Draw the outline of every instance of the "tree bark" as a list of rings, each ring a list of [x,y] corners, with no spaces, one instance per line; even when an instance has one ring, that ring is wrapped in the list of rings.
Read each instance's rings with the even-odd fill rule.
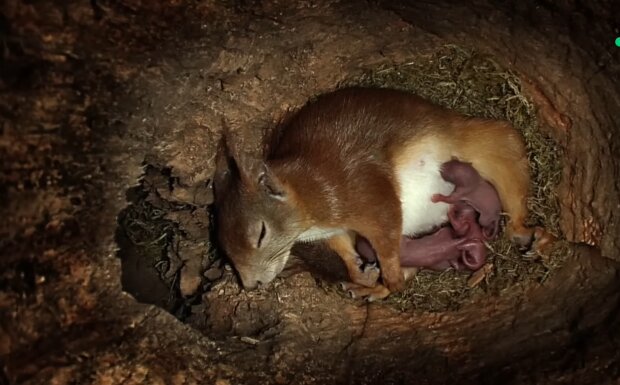
[[[0,383],[20,384],[119,383],[129,384],[346,383],[484,383],[591,384],[614,383],[620,375],[618,356],[620,225],[620,139],[617,122],[620,111],[620,51],[613,46],[613,27],[619,6],[609,2],[538,4],[473,0],[465,3],[396,1],[240,2],[117,1],[23,2],[8,0],[1,5],[0,31],[5,48],[0,79],[2,222],[0,229]],[[143,163],[171,168],[174,178],[189,189],[206,186],[213,171],[213,152],[224,122],[252,149],[283,114],[364,69],[406,61],[446,43],[457,43],[491,53],[529,82],[528,89],[550,134],[562,145],[566,157],[561,185],[562,229],[572,245],[569,260],[548,282],[499,296],[492,296],[450,313],[399,312],[383,304],[362,305],[324,287],[306,272],[278,281],[272,291],[242,293],[230,271],[204,298],[207,317],[192,319],[193,329],[158,307],[141,304],[122,291],[116,241],[117,216],[126,205],[125,192],[139,180]]]

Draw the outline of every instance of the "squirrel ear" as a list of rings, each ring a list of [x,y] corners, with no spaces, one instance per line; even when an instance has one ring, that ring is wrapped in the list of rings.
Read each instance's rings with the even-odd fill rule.
[[[229,181],[232,179],[241,179],[244,183],[248,181],[247,163],[246,158],[239,153],[239,139],[230,129],[224,118],[222,116],[222,135],[217,147],[216,160],[216,171],[214,180],[221,183]]]
[[[216,158],[216,166],[215,181],[221,183],[231,179],[228,178],[239,179],[248,186],[256,185],[257,173],[255,170],[260,163],[259,161],[254,161],[248,156],[238,151],[238,145],[233,134],[225,132],[218,144]]]
[[[235,160],[231,156],[226,135],[223,135],[220,140],[217,146],[215,161],[216,159],[216,167],[214,179],[215,185],[220,185],[227,180],[233,174],[238,174],[237,167]]]
[[[272,197],[279,200],[285,200],[287,197],[286,191],[283,185],[280,181],[270,169],[267,165],[263,163],[262,171],[258,177],[258,182],[261,187],[268,194]]]
[[[272,197],[281,200],[286,199],[286,193],[282,184],[262,159],[250,155],[239,151],[234,135],[225,132],[218,144],[216,159],[216,170],[214,179],[215,187],[220,186],[224,187],[232,178],[240,180],[243,185],[250,189],[261,189]]]

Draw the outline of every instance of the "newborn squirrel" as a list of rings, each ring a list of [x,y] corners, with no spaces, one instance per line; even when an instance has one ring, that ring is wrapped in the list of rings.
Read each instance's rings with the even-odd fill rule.
[[[370,300],[383,298],[404,288],[404,273],[400,263],[401,236],[426,233],[448,220],[449,204],[443,201],[454,191],[454,184],[442,179],[440,166],[453,159],[470,163],[482,178],[493,185],[509,218],[507,229],[512,239],[521,246],[527,246],[546,233],[542,230],[525,227],[524,221],[527,215],[526,198],[529,186],[529,168],[524,145],[520,134],[507,122],[467,117],[435,105],[407,92],[386,89],[346,88],[323,95],[308,103],[274,136],[261,160],[238,152],[223,140],[218,150],[214,180],[216,225],[219,242],[239,274],[244,288],[253,289],[274,279],[284,268],[294,242],[324,240],[341,257],[347,267],[353,289]],[[355,248],[355,239],[358,234],[367,239],[376,251],[382,282],[378,283],[378,269],[362,268],[362,261]]]

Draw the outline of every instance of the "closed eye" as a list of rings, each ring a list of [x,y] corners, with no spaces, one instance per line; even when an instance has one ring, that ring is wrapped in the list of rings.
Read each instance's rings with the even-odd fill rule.
[[[263,240],[266,234],[266,228],[265,223],[263,220],[261,223],[261,229],[258,240],[257,244],[257,248],[260,248]]]

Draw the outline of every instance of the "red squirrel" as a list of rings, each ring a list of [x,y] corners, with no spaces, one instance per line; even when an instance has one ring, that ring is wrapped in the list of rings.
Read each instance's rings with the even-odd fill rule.
[[[415,95],[402,91],[366,88],[345,88],[321,96],[307,104],[279,130],[269,143],[262,159],[237,152],[223,141],[218,150],[214,180],[216,227],[219,243],[235,267],[245,289],[253,289],[272,280],[284,269],[294,242],[324,240],[341,257],[347,267],[353,288],[370,300],[383,298],[404,288],[405,274],[400,263],[401,237],[426,233],[448,220],[449,204],[431,199],[451,195],[455,185],[443,179],[440,172],[441,165],[453,159],[468,163],[495,188],[509,220],[507,230],[514,241],[526,247],[547,233],[526,227],[524,221],[527,215],[526,199],[529,186],[529,168],[524,143],[518,132],[508,122],[468,117],[433,104]],[[377,282],[378,270],[362,269],[361,259],[354,247],[357,233],[367,239],[376,251],[382,282]]]

